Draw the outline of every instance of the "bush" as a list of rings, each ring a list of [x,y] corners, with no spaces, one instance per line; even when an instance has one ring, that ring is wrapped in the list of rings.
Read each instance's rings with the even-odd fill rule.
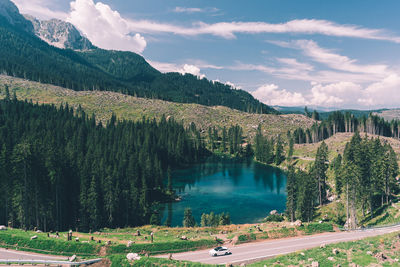
[[[186,241],[178,240],[174,242],[151,243],[139,244],[132,244],[132,246],[128,248],[126,245],[115,245],[108,248],[107,252],[113,254],[129,253],[131,252],[138,253],[145,252],[150,254],[173,253],[180,252],[189,251],[201,248],[210,247],[214,246],[218,243],[214,240],[208,240]]]
[[[248,242],[252,240],[256,240],[257,238],[256,234],[252,233],[250,234],[243,234],[238,236],[238,243],[243,243]]]
[[[299,228],[299,230],[303,230],[306,234],[310,234],[326,232],[332,232],[334,231],[333,226],[331,223],[310,223],[306,225]]]
[[[285,219],[284,218],[282,215],[278,214],[271,214],[267,216],[264,220],[264,221],[269,222],[281,222]]]

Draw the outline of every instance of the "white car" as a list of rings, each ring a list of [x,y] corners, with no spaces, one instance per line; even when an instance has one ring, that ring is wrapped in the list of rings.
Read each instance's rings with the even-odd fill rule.
[[[209,253],[211,256],[215,256],[228,255],[233,253],[226,247],[217,247],[215,248],[210,250]]]

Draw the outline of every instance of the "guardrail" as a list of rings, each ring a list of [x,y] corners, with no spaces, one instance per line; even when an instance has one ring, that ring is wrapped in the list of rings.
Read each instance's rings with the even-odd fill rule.
[[[380,225],[374,226],[376,225],[372,226],[361,227],[354,229],[347,228],[341,227],[339,227],[339,230],[344,231],[359,231],[375,229],[381,229],[393,227],[398,226],[400,226],[400,223],[394,223],[392,224]]]
[[[62,266],[68,265],[73,266],[88,265],[99,262],[103,259],[99,258],[100,259],[95,259],[78,262],[63,261],[45,260],[28,260],[8,259],[6,260],[0,259],[0,264],[9,264],[7,265],[14,264],[36,264],[55,265],[64,265]]]

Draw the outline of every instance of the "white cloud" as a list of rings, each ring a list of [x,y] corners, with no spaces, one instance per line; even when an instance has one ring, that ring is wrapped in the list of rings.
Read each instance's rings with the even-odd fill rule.
[[[109,8],[111,7],[100,2],[94,3],[93,0],[77,0],[70,3],[71,11],[68,16],[67,21],[72,23],[84,33],[92,42],[92,43],[101,48],[127,51],[131,51],[139,53],[143,51],[147,44],[144,38],[138,33],[132,33],[128,21],[121,17],[119,13]]]
[[[203,8],[189,7],[181,7],[177,6],[179,7],[175,7],[175,9],[173,9],[173,12],[178,13],[185,13],[189,14],[196,13],[214,13],[219,11],[220,10],[214,7]]]
[[[209,34],[229,39],[235,38],[237,33],[255,34],[268,33],[282,33],[305,34],[311,35],[318,34],[332,36],[359,38],[366,39],[383,40],[400,43],[400,37],[391,34],[384,30],[378,29],[371,29],[353,25],[342,25],[326,20],[305,19],[301,20],[294,20],[283,23],[275,24],[264,22],[220,22],[212,24],[208,24],[203,22],[194,23],[191,27],[180,26],[152,21],[130,21],[132,29],[141,32],[145,32],[152,33],[156,32],[171,33],[181,35],[200,35]]]
[[[182,68],[177,71],[183,74],[189,73],[194,75],[200,78],[201,79],[205,77],[205,75],[200,73],[200,68],[194,65],[186,64],[184,64]]]
[[[177,13],[189,13],[204,12],[204,10],[200,8],[196,8],[180,7],[176,7],[173,11]]]
[[[256,91],[251,92],[254,97],[258,99],[264,103],[268,105],[294,106],[301,106],[306,104],[306,100],[301,93],[294,92],[290,92],[284,89],[280,90],[278,86],[274,84],[267,84],[260,87]]]
[[[365,91],[358,100],[361,104],[368,106],[391,107],[399,107],[400,103],[400,96],[399,92],[400,86],[400,74],[390,74],[382,80],[378,82],[371,84],[366,87]]]
[[[276,84],[269,84],[259,87],[256,91],[252,92],[252,95],[261,101],[268,105],[291,106],[302,106],[306,105],[311,106],[337,107],[339,106],[346,107],[350,107],[359,96],[363,94],[362,87],[358,84],[347,82],[343,82],[327,84],[322,84],[313,82],[310,89],[309,89],[303,93],[295,92],[291,92],[285,89],[280,89]]]
[[[368,39],[383,40],[400,43],[400,37],[381,29],[372,29],[354,25],[338,24],[334,22],[325,20],[310,19],[292,20],[287,22],[274,24],[265,22],[221,22],[210,24],[199,22],[189,26],[182,26],[146,20],[134,20],[121,17],[117,11],[113,11],[109,6],[101,2],[94,3],[93,0],[77,0],[70,3],[73,8],[72,13],[75,12],[74,19],[81,23],[75,26],[84,27],[83,21],[90,24],[90,17],[85,17],[77,18],[78,15],[90,14],[95,15],[92,21],[105,20],[120,34],[127,35],[127,31],[131,31],[141,33],[168,33],[191,36],[209,34],[226,38],[235,38],[237,33],[257,34],[266,33],[282,33],[305,34],[311,35],[318,34],[332,36]],[[15,0],[15,2],[22,11],[41,18],[46,18],[53,17],[65,19],[67,13],[61,12],[55,12],[47,8],[52,1],[46,0]],[[178,12],[192,13],[199,12],[217,12],[217,8],[176,7],[173,11]],[[123,32],[117,30],[116,26],[121,27],[122,24]],[[144,42],[139,40],[139,47],[143,46]],[[99,28],[105,24],[101,23]]]
[[[277,61],[298,70],[303,70],[310,71],[314,69],[315,68],[311,65],[307,63],[303,63],[296,60],[298,59],[292,58],[277,58]]]
[[[45,0],[13,0],[14,4],[15,3],[22,14],[28,14],[40,19],[46,19],[57,18],[63,20],[67,19],[68,13],[61,11],[54,11],[53,8],[48,7],[50,3],[51,5],[51,1]]]
[[[313,60],[317,62],[322,63],[331,68],[336,70],[352,72],[357,73],[363,73],[368,74],[381,75],[387,72],[387,66],[378,64],[372,65],[363,65],[357,64],[357,60],[348,58],[348,57],[337,54],[329,50],[322,48],[315,42],[311,40],[299,40],[294,42],[295,47],[303,50],[304,54],[309,57]]]
[[[309,96],[307,97],[308,101],[308,105],[318,106],[335,107],[340,105],[344,106],[348,106],[353,103],[356,98],[362,93],[362,89],[360,85],[350,82],[339,82],[325,85],[317,83],[312,83],[312,87],[310,90]]]
[[[205,75],[201,73],[201,71],[200,67],[195,65],[189,64],[181,64],[169,63],[154,61],[148,61],[153,67],[160,71],[165,73],[170,72],[177,72],[183,74],[189,73],[198,77],[201,79],[205,77]]]

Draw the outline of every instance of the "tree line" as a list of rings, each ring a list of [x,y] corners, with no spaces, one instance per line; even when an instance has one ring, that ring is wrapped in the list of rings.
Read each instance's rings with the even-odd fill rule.
[[[284,150],[283,145],[284,145],[280,135],[275,138],[270,138],[267,136],[263,136],[262,131],[261,125],[259,125],[256,134],[254,142],[254,153],[255,159],[263,163],[270,164],[275,163],[273,164],[280,165],[285,159]],[[291,150],[293,153],[293,146],[291,146]]]
[[[243,129],[238,125],[233,125],[228,128],[224,126],[220,132],[215,126],[208,129],[207,140],[207,146],[210,151],[213,152],[227,153],[231,155],[242,157],[247,157],[251,156],[253,152],[252,147],[250,143],[245,143],[243,133]]]
[[[366,116],[357,117],[349,112],[342,113],[339,110],[331,113],[327,119],[314,123],[309,129],[297,128],[292,134],[295,143],[298,144],[319,142],[328,138],[337,133],[348,132],[353,133],[357,131],[361,133],[365,133],[400,139],[400,120],[393,120],[389,122],[383,118],[376,115],[370,114]],[[316,119],[320,117],[315,114]]]
[[[290,165],[287,174],[287,201],[286,205],[288,218],[292,221],[298,219],[306,221],[312,220],[315,211],[315,207],[322,205],[328,202],[327,195],[328,189],[330,192],[334,191],[340,204],[346,209],[346,216],[345,221],[340,221],[344,218],[337,218],[338,222],[345,223],[350,228],[356,228],[359,224],[361,220],[370,216],[374,217],[374,212],[381,207],[388,204],[392,201],[392,195],[398,192],[399,186],[395,179],[399,172],[396,154],[390,144],[386,142],[382,142],[379,138],[361,138],[360,134],[356,131],[350,142],[347,142],[343,155],[339,154],[333,159],[331,163],[328,162],[328,146],[323,141],[318,149],[315,160],[308,170],[299,170]],[[334,174],[334,189],[327,184],[327,168],[331,168]],[[362,214],[362,218],[358,217]]]
[[[6,99],[0,101],[0,203],[0,224],[10,224],[14,227],[25,228],[37,227],[44,230],[65,230],[74,226],[85,231],[108,227],[137,226],[160,220],[155,204],[170,199],[171,185],[165,185],[165,174],[169,168],[198,161],[207,153],[204,143],[194,126],[188,129],[171,119],[162,118],[160,122],[146,119],[137,122],[127,121],[118,121],[114,115],[106,125],[97,124],[94,116],[89,116],[80,108],[75,111],[67,105],[59,107],[35,104],[10,98],[9,93]]]

